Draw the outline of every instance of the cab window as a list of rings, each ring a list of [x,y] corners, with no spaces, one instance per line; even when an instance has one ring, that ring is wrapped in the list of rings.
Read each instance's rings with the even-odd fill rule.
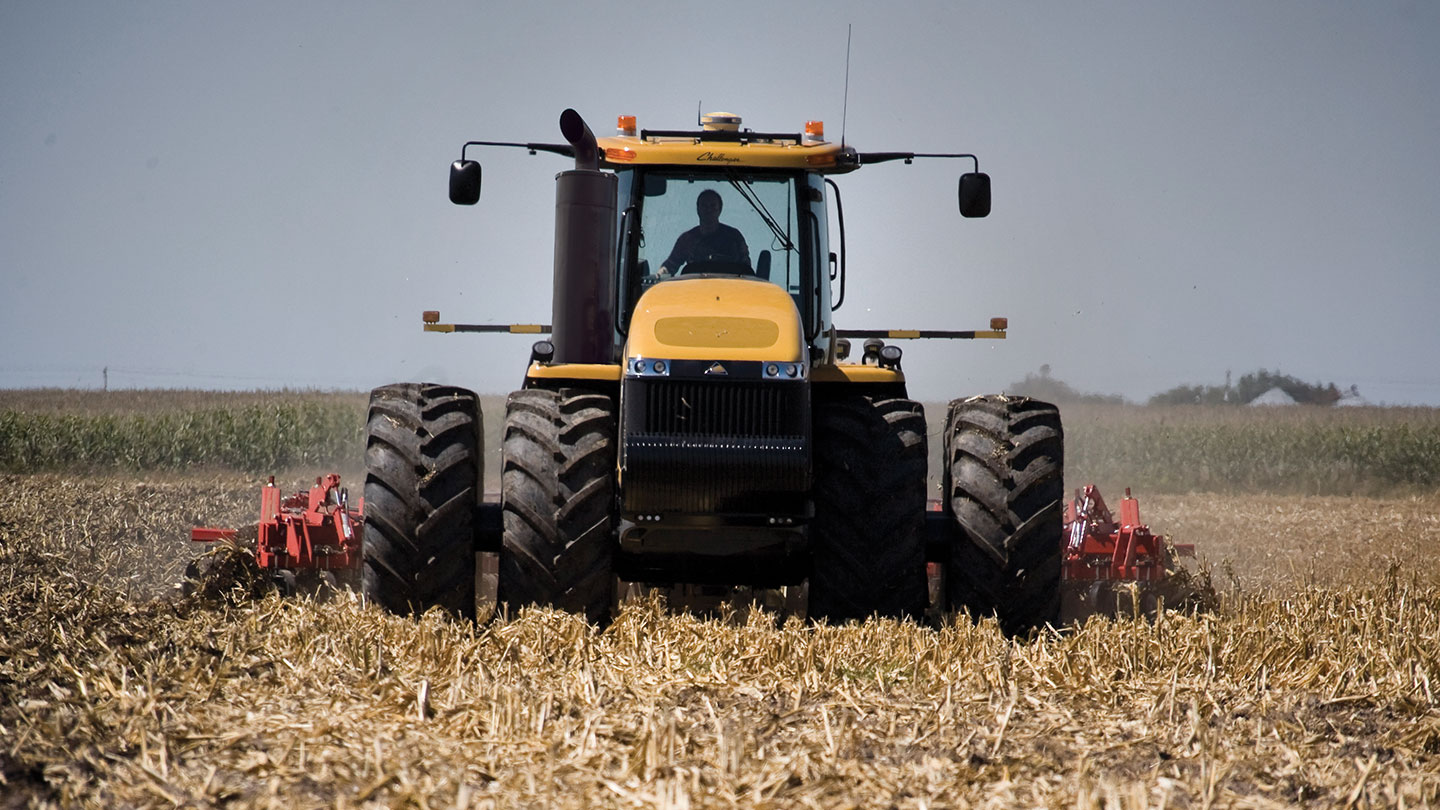
[[[627,298],[622,307],[626,323],[643,289],[676,278],[701,275],[732,275],[754,277],[779,285],[794,297],[805,316],[808,291],[802,258],[802,218],[797,212],[796,177],[786,174],[759,174],[735,172],[689,173],[650,170],[638,177],[622,171],[621,239],[621,291]]]

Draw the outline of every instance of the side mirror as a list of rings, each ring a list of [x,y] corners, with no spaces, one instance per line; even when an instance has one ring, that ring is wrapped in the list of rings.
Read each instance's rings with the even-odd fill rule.
[[[481,166],[477,161],[461,160],[453,163],[450,170],[449,187],[449,197],[451,202],[458,205],[473,205],[477,203],[480,196],[481,186]]]
[[[975,172],[965,174],[960,177],[958,194],[961,217],[972,218],[982,218],[989,215],[991,208],[991,196],[990,179],[988,174]]]
[[[663,196],[667,190],[667,184],[668,178],[660,175],[646,174],[644,180],[643,193],[645,197],[654,197]]]

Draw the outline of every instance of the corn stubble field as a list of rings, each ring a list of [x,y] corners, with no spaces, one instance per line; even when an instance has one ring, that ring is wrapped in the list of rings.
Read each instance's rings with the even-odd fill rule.
[[[121,455],[16,457],[12,448],[62,440],[16,439],[43,418],[113,435],[107,448],[135,441],[160,417],[223,425],[212,411],[299,408],[363,410],[363,399],[348,395],[131,395],[116,401],[28,392],[0,395],[0,806],[808,807],[1123,807],[1440,806],[1440,491],[1426,479],[1387,484],[1417,453],[1386,442],[1434,443],[1440,421],[1429,411],[1259,415],[1127,408],[1066,412],[1072,485],[1134,486],[1151,527],[1200,546],[1200,575],[1212,578],[1220,606],[1207,614],[1094,620],[1080,628],[1009,640],[991,622],[952,617],[937,628],[881,621],[838,627],[811,626],[743,607],[712,617],[672,612],[653,599],[628,603],[603,631],[566,614],[536,609],[475,626],[432,614],[415,620],[387,616],[347,594],[322,602],[278,599],[235,558],[234,587],[183,598],[172,589],[190,557],[189,526],[253,523],[261,470],[213,455],[135,463]],[[1254,480],[1262,478],[1272,448],[1299,447],[1321,458],[1284,457],[1288,486],[1242,485],[1243,494],[1204,481],[1222,468],[1239,477],[1237,454],[1213,448],[1198,478],[1143,479],[1125,423],[1165,441],[1175,432],[1250,445]],[[280,482],[298,487],[330,466],[354,470],[354,457],[327,465],[295,460]],[[1345,447],[1324,449],[1304,432],[1329,434]],[[493,432],[500,405],[490,401],[485,416]]]

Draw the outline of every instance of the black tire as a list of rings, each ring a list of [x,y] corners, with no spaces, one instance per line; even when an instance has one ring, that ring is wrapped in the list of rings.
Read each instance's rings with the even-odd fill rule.
[[[926,425],[921,404],[902,398],[883,399],[850,394],[817,402],[813,432],[815,513],[812,529],[812,565],[809,586],[809,616],[835,623],[876,615],[894,618],[920,618],[927,601],[924,540],[924,519],[927,464]]]
[[[615,401],[606,394],[574,388],[557,390],[530,389],[514,392],[508,397],[504,439],[503,496],[503,549],[500,557],[498,600],[514,609],[527,605],[551,606],[583,615],[591,622],[605,622],[613,600],[614,516],[617,426]]]
[[[975,617],[995,615],[1006,634],[1019,635],[1058,621],[1063,527],[1063,433],[1058,409],[1052,404],[1021,397],[988,396],[950,402],[945,435],[945,483],[948,506],[961,529],[945,576],[951,609],[966,609]]]
[[[482,419],[477,396],[468,390],[449,386],[407,383],[378,387],[371,394],[367,427],[362,586],[364,598],[396,614],[420,613],[436,605],[458,616],[474,616],[475,514],[483,474]]]

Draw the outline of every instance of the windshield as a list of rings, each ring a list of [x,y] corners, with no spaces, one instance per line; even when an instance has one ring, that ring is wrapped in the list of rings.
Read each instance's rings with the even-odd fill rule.
[[[621,255],[622,325],[626,325],[640,294],[651,286],[679,277],[707,274],[755,277],[776,284],[791,294],[808,324],[812,283],[804,270],[802,227],[808,234],[811,224],[798,213],[797,176],[782,174],[751,174],[733,170],[696,173],[651,170],[644,173],[621,171]]]

